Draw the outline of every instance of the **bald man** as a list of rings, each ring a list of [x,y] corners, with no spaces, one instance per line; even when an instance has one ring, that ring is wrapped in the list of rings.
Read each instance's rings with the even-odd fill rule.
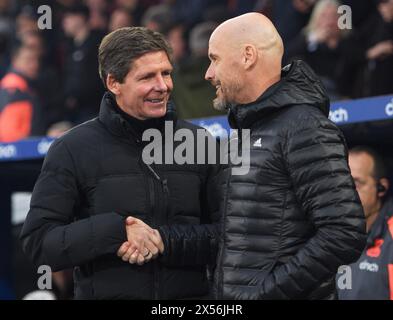
[[[229,122],[233,129],[250,129],[250,169],[247,174],[240,176],[231,175],[231,165],[224,168],[225,186],[222,207],[222,236],[215,275],[215,292],[218,299],[336,299],[334,277],[338,267],[356,261],[364,248],[366,239],[364,214],[347,164],[347,151],[342,133],[327,117],[329,112],[329,100],[321,83],[312,70],[303,61],[296,61],[282,69],[283,43],[271,21],[261,14],[249,13],[229,20],[218,26],[211,36],[209,44],[209,55],[211,62],[205,77],[217,90],[214,105],[218,109],[227,109]]]

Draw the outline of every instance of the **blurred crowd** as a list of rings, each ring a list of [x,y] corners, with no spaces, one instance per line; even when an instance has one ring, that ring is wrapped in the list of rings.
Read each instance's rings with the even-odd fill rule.
[[[284,65],[294,59],[302,59],[309,63],[322,79],[332,100],[349,99],[393,93],[393,81],[391,75],[393,68],[393,0],[275,0],[84,0],[58,0],[50,2],[52,28],[40,30],[37,21],[43,13],[36,12],[40,5],[48,5],[48,1],[0,0],[0,115],[0,142],[12,141],[34,135],[47,135],[56,137],[73,126],[96,116],[98,112],[104,88],[98,76],[97,52],[100,41],[107,33],[125,26],[144,26],[163,33],[173,48],[174,84],[173,99],[180,117],[188,119],[212,116],[219,114],[211,107],[216,90],[203,78],[210,61],[207,56],[209,37],[216,26],[226,19],[251,11],[262,12],[272,19],[284,41],[285,48]],[[340,18],[338,7],[342,4],[347,5],[352,9],[352,29],[340,29],[337,22]]]

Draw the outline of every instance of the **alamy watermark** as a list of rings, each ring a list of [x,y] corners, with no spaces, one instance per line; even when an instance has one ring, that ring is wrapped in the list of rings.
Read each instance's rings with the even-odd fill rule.
[[[25,300],[55,300],[57,299],[55,294],[53,293],[52,288],[52,271],[50,266],[46,265],[40,265],[37,270],[37,274],[43,274],[38,278],[37,283],[38,290],[34,290],[26,294],[22,299]]]
[[[340,5],[338,8],[338,13],[340,16],[338,19],[338,25],[339,29],[344,30],[351,30],[352,28],[352,10],[350,6],[346,5]]]
[[[50,266],[48,265],[40,265],[37,271],[38,274],[43,274],[38,278],[37,283],[37,287],[41,290],[52,290],[52,271]]]
[[[338,268],[337,275],[337,287],[341,290],[352,290],[352,270],[350,266],[346,265],[343,265]],[[42,274],[37,281],[37,285],[38,289],[43,290],[52,290],[52,271],[50,265],[40,265],[37,271],[38,274]]]
[[[52,29],[52,8],[48,5],[40,5],[37,10],[37,12],[40,16],[37,21],[38,26],[39,30]],[[340,5],[337,12],[340,16],[338,19],[338,25],[339,29],[344,30],[352,30],[352,8],[348,5]]]
[[[38,28],[41,30],[50,29],[52,29],[52,10],[50,6],[48,5],[40,5],[37,10],[37,13],[41,15],[40,16],[37,21]]]
[[[206,129],[197,129],[196,132],[185,128],[179,129],[174,132],[173,122],[169,121],[165,121],[164,136],[160,130],[152,128],[144,131],[142,140],[149,143],[145,146],[142,152],[142,158],[144,163],[148,165],[153,164],[176,164],[180,165],[189,164],[232,164],[232,175],[244,175],[248,173],[250,168],[250,129],[242,129],[239,137],[239,131],[234,130],[229,140],[221,140],[218,150],[216,140],[210,135]]]
[[[337,279],[337,287],[341,290],[351,290],[352,288],[352,270],[350,266],[346,265],[343,265],[339,267],[337,273],[338,274]]]

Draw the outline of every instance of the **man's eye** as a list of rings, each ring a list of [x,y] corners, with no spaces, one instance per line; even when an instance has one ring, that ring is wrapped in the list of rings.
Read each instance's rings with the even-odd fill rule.
[[[365,185],[364,184],[364,183],[360,181],[355,181],[355,184],[356,188],[360,188]]]

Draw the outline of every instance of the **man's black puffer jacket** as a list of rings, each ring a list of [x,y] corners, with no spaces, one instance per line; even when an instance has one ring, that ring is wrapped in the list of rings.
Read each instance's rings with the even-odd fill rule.
[[[335,297],[334,276],[339,266],[356,260],[364,248],[366,239],[364,214],[347,163],[347,150],[342,132],[327,118],[329,110],[329,101],[320,82],[310,68],[302,61],[297,61],[283,69],[282,80],[272,86],[254,103],[232,107],[229,118],[232,128],[251,128],[250,154],[251,158],[250,171],[245,175],[232,175],[230,166],[225,169],[223,204],[223,237],[221,241],[215,278],[215,291],[219,299],[329,299]]]
[[[206,266],[216,255],[218,241],[216,229],[212,222],[218,221],[213,179],[216,166],[210,165],[146,165],[141,158],[143,146],[139,134],[119,112],[111,95],[107,93],[103,98],[99,117],[74,128],[53,143],[45,159],[42,170],[33,192],[30,210],[21,234],[25,251],[38,265],[45,264],[50,266],[53,271],[74,267],[75,295],[76,299],[169,299],[202,297],[208,293],[209,283],[206,274]],[[141,219],[152,227],[159,228],[165,245],[165,255],[142,266],[127,264],[115,255],[126,236],[124,219],[129,215]],[[186,128],[195,132],[197,126],[178,120],[175,129]]]

